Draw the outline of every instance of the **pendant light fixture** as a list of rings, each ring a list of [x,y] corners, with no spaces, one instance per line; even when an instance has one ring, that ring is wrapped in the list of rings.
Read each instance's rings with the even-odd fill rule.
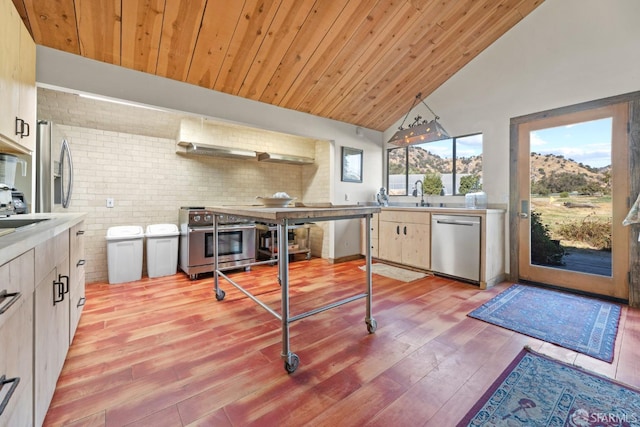
[[[420,143],[432,142],[451,138],[446,131],[438,122],[439,118],[424,101],[421,93],[418,93],[411,107],[407,113],[399,129],[387,143],[399,146],[404,146]],[[429,121],[425,120],[419,115],[414,118],[414,122],[409,124],[407,128],[403,127],[409,115],[417,102],[422,102],[435,118]]]

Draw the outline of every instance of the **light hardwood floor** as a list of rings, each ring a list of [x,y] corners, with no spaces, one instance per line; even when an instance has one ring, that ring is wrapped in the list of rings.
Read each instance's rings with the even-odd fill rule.
[[[191,281],[184,274],[117,285],[103,283],[87,285],[87,303],[44,424],[48,426],[349,426],[454,426],[524,346],[633,385],[640,388],[640,310],[623,308],[612,365],[466,316],[466,314],[510,285],[506,282],[484,292],[472,285],[434,276],[408,283],[373,275],[373,314],[379,326],[375,334],[369,334],[364,322],[365,304],[363,299],[295,322],[291,325],[291,350],[300,356],[300,366],[294,374],[286,374],[281,357],[281,331],[279,321],[227,283],[220,281],[227,295],[223,302],[215,300],[212,277]],[[364,290],[365,273],[360,270],[363,260],[332,265],[321,259],[291,263],[291,311],[293,315]],[[265,266],[230,274],[279,313],[280,295],[276,267]]]

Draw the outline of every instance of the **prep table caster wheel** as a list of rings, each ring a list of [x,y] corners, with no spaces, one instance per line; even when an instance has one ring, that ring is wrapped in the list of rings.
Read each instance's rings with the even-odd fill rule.
[[[224,298],[226,294],[224,290],[221,289],[220,288],[216,294],[216,298],[218,301],[222,301]]]
[[[375,333],[375,332],[377,328],[377,324],[376,320],[372,318],[372,319],[366,321],[367,327],[367,329],[370,334]]]
[[[299,365],[299,357],[294,353],[290,355],[291,363],[288,363],[285,359],[284,366],[285,370],[290,374],[294,372],[295,372]]]

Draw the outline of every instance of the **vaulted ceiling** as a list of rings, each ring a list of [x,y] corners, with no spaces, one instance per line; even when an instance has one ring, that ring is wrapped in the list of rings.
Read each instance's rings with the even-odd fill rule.
[[[543,0],[151,0],[13,0],[36,43],[89,58],[193,84],[242,97],[383,131],[405,115],[419,92],[427,96],[539,5]]]

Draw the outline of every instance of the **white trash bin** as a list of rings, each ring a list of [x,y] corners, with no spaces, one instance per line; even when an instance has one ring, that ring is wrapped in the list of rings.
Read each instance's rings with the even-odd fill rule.
[[[107,243],[108,273],[109,283],[114,284],[135,281],[141,279],[142,271],[143,245],[144,232],[141,226],[117,226],[108,228],[106,237]]]
[[[178,255],[178,245],[179,231],[177,225],[173,224],[153,224],[146,227],[147,268],[148,276],[151,278],[173,275],[177,273]]]

